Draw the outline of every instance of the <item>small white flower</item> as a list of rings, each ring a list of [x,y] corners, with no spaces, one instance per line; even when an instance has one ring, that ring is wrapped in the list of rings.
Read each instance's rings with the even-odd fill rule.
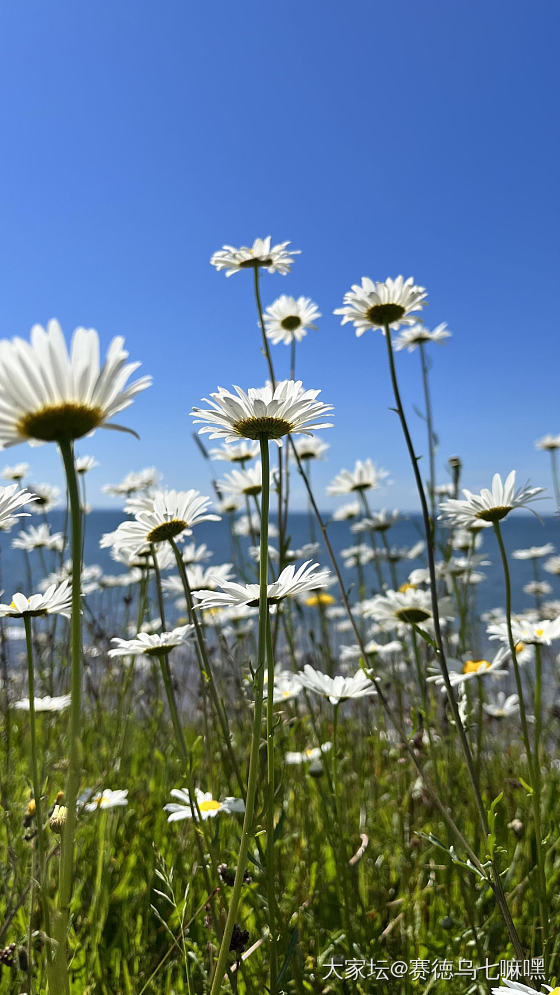
[[[92,456],[82,456],[75,459],[75,466],[77,474],[83,475],[100,464]]]
[[[262,465],[260,459],[253,466],[240,470],[234,470],[222,479],[218,481],[218,487],[220,492],[227,493],[237,496],[244,495],[251,496],[260,494],[262,489]]]
[[[362,512],[362,506],[359,501],[354,501],[352,502],[347,502],[334,511],[332,517],[334,521],[342,521],[351,520],[360,516]]]
[[[423,307],[427,295],[424,288],[415,285],[411,276],[405,281],[401,275],[394,280],[389,278],[384,282],[375,282],[363,276],[361,285],[353,285],[351,290],[344,295],[344,307],[335,309],[334,313],[343,315],[341,325],[351,321],[356,329],[356,336],[360,336],[369,328],[383,328],[387,326],[397,329],[401,325],[414,325],[418,319],[409,315]]]
[[[499,473],[494,475],[492,483],[492,490],[484,489],[479,494],[475,494],[466,489],[462,490],[466,499],[451,499],[441,503],[442,516],[451,524],[469,528],[474,523],[480,523],[484,526],[488,526],[503,519],[510,511],[527,505],[543,492],[543,487],[532,488],[527,485],[515,489],[516,470],[512,470],[503,484]]]
[[[203,821],[216,816],[220,811],[229,814],[245,812],[245,804],[243,800],[232,797],[226,797],[222,802],[214,799],[211,792],[203,792],[196,787],[195,792],[196,803],[194,812],[191,804],[189,792],[185,789],[171,789],[171,796],[180,800],[179,803],[169,803],[164,806],[164,810],[170,813],[168,817],[168,823],[184,819],[191,818],[198,820],[197,808],[200,813],[200,817]]]
[[[495,676],[504,676],[509,672],[501,667],[509,657],[509,649],[501,647],[491,663],[485,659],[475,660],[468,659],[463,661],[455,661],[456,667],[449,666],[449,678],[451,687],[455,687],[475,678],[483,678],[489,675]],[[446,691],[444,679],[441,673],[436,673],[426,678],[427,682],[432,682],[441,687],[442,694]]]
[[[248,393],[236,386],[234,394],[220,387],[217,392],[204,399],[211,406],[211,410],[194,408],[191,413],[197,422],[208,422],[199,430],[199,434],[210,433],[210,438],[224,438],[226,442],[235,442],[241,439],[257,440],[264,437],[274,440],[280,445],[282,437],[291,433],[309,434],[316,429],[332,427],[331,423],[319,421],[332,411],[332,407],[316,400],[320,390],[304,390],[301,381],[286,380],[277,383],[274,389],[270,383],[262,388],[249,388]]]
[[[377,694],[376,690],[370,678],[360,669],[351,677],[336,676],[332,678],[306,664],[303,671],[299,676],[302,686],[327,698],[333,704],[338,704],[342,701],[349,699],[354,699]]]
[[[294,565],[288,565],[281,573],[276,581],[267,585],[267,600],[269,605],[274,604],[286,597],[292,596],[326,586],[330,580],[330,572],[325,569],[321,569],[318,564],[307,561],[296,569]],[[243,584],[228,582],[221,585],[222,591],[204,591],[192,592],[199,602],[197,607],[203,609],[234,605],[241,605],[258,606],[260,597],[260,589],[259,584]]]
[[[17,482],[6,487],[0,487],[0,525],[9,526],[14,523],[17,518],[25,517],[29,517],[29,513],[20,510],[23,506],[32,502],[36,501],[36,495],[32,494],[26,490],[19,490]]]
[[[10,466],[6,466],[2,471],[1,476],[6,479],[18,482],[22,480],[29,472],[29,463],[23,462],[18,464]]]
[[[233,443],[225,444],[220,447],[210,449],[209,453],[211,460],[221,460],[229,462],[238,462],[242,464],[258,455],[260,448],[258,442],[243,440],[234,444]]]
[[[323,755],[332,749],[332,742],[325,742],[319,747],[309,748],[301,752],[291,751],[287,751],[284,756],[285,763],[291,765],[299,765],[305,763],[316,761],[321,759]]]
[[[539,559],[545,556],[548,556],[555,551],[555,546],[550,542],[542,546],[536,546],[523,549],[514,550],[511,554],[513,558],[521,560]]]
[[[383,481],[389,477],[389,472],[382,468],[378,468],[370,459],[363,461],[357,460],[353,471],[344,469],[336,476],[327,488],[327,495],[341,495],[369,489],[378,489]]]
[[[543,995],[542,988],[538,990],[523,984],[517,981],[512,981],[508,979],[504,979],[504,985],[492,989],[492,995]],[[549,995],[560,995],[560,987],[553,988],[547,985],[542,986]]]
[[[64,544],[64,537],[62,533],[51,533],[48,524],[42,523],[37,526],[31,526],[26,530],[21,530],[17,536],[12,541],[12,548],[16,548],[25,550],[29,552],[34,550],[43,548],[60,552],[62,551]]]
[[[264,312],[264,322],[267,337],[275,344],[283,343],[288,345],[293,341],[301,341],[305,336],[308,329],[317,327],[313,324],[321,315],[316,305],[310,298],[302,297],[297,299],[283,294]]]
[[[395,349],[399,351],[407,348],[409,352],[413,351],[420,345],[429,342],[440,344],[446,341],[451,335],[447,328],[446,322],[440,324],[430,332],[423,324],[419,323],[403,330],[395,341]]]
[[[560,638],[560,616],[554,620],[539,620],[535,621],[528,618],[512,618],[511,626],[514,643],[526,645],[549,645],[553,641]],[[509,640],[506,621],[488,625],[487,632],[491,640],[499,640],[505,645],[509,645]]]
[[[377,532],[384,532],[391,528],[400,518],[400,514],[398,510],[391,512],[387,512],[385,508],[377,512],[373,512],[368,516],[355,523],[351,527],[351,532],[357,533],[372,531]]]
[[[227,277],[243,269],[255,269],[262,268],[271,273],[277,272],[284,276],[290,271],[293,261],[292,257],[300,253],[300,250],[287,250],[289,241],[277,244],[271,248],[271,235],[263,239],[257,238],[251,248],[243,246],[239,248],[227,245],[212,255],[210,262],[218,270],[225,269]]]
[[[157,657],[165,656],[174,648],[185,643],[195,627],[188,624],[166,632],[153,634],[139,632],[132,640],[127,640],[117,637],[112,638],[111,642],[115,644],[114,648],[109,650],[109,656],[113,657],[133,655],[143,655]]]
[[[135,494],[149,491],[156,486],[159,480],[159,474],[153,466],[139,471],[132,471],[127,474],[119,484],[108,484],[103,486],[102,490],[106,493],[112,494],[118,496],[124,496],[129,497]]]
[[[326,443],[317,436],[311,436],[295,440],[295,447],[298,457],[303,460],[314,459],[322,459],[325,454],[330,447],[328,443]]]
[[[276,704],[282,703],[296,697],[302,691],[302,685],[299,674],[285,670],[277,670],[274,676],[273,703]]]
[[[114,791],[110,789],[104,789],[94,795],[92,799],[84,805],[86,812],[92,812],[101,809],[108,809],[126,806],[128,803],[127,794],[128,796],[128,789],[119,789]]]
[[[47,696],[34,698],[34,708],[35,712],[57,712],[66,709],[71,704],[71,694],[53,697]],[[30,698],[24,698],[14,702],[13,707],[18,710],[30,711]]]
[[[61,492],[59,488],[46,483],[32,484],[36,497],[36,501],[32,510],[36,512],[46,513],[56,506],[59,500]]]
[[[64,580],[60,585],[52,584],[47,588],[43,594],[35,594],[28,598],[21,593],[14,593],[11,604],[0,604],[0,617],[8,616],[17,618],[25,616],[35,617],[47,614],[60,614],[68,618],[71,611],[72,594],[68,581]]]
[[[517,694],[513,694],[506,696],[504,692],[500,691],[492,701],[483,704],[484,711],[494,718],[503,718],[518,714],[519,699]]]
[[[553,435],[549,434],[536,441],[535,445],[537,449],[547,451],[552,451],[560,449],[560,435]]]
[[[196,490],[183,491],[166,490],[157,492],[151,496],[132,498],[125,506],[125,511],[134,515],[134,520],[121,523],[113,534],[115,545],[140,548],[146,543],[159,543],[183,534],[191,534],[192,527],[204,521],[220,521],[219,516],[208,512],[210,498],[203,496]]]
[[[418,625],[423,628],[432,623],[433,619],[431,594],[427,591],[419,590],[410,587],[403,591],[388,590],[382,595],[377,595],[369,601],[365,614],[383,624],[391,624]],[[438,602],[440,619],[453,617],[451,605],[448,599],[442,597]]]
[[[556,555],[551,557],[544,565],[544,569],[548,572],[552,574],[560,575],[560,556]]]

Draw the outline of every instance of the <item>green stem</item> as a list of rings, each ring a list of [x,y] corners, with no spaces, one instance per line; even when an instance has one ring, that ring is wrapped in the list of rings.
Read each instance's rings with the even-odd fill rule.
[[[267,589],[268,585],[268,549],[269,479],[268,438],[261,438],[261,457],[263,469],[263,486],[261,508],[259,595],[259,624],[257,662],[254,686],[255,701],[245,811],[234,885],[232,891],[229,911],[211,986],[210,995],[216,995],[220,990],[227,965],[230,943],[240,900],[252,832],[257,786],[263,703],[264,673],[266,658],[266,644],[268,621]],[[268,692],[273,694],[273,685]]]
[[[31,746],[31,767],[37,831],[38,857],[38,876],[43,918],[43,927],[47,935],[50,936],[50,917],[46,878],[47,869],[45,859],[46,850],[42,809],[41,791],[37,755],[36,720],[34,701],[34,669],[31,619],[29,614],[23,615],[25,629],[28,673],[28,688]],[[47,944],[47,958],[50,963],[51,957],[50,944]]]
[[[271,627],[269,618],[267,626],[267,696],[266,719],[267,759],[267,770],[266,857],[267,894],[269,926],[271,939],[270,956],[270,995],[276,995],[276,980],[278,973],[277,938],[277,923],[278,919],[275,889],[274,826],[275,791],[274,748],[274,652]]]
[[[52,970],[49,974],[49,989],[52,995],[69,995],[70,987],[66,949],[69,914],[73,875],[74,845],[77,818],[76,807],[82,764],[81,719],[82,671],[81,584],[82,536],[82,513],[73,453],[73,445],[70,440],[59,441],[59,446],[65,470],[70,507],[72,546],[72,604],[71,627],[71,696],[68,769],[64,797],[67,814],[62,837],[57,910],[54,923],[55,950]]]
[[[436,483],[435,478],[435,454],[432,411],[428,375],[429,366],[425,351],[424,342],[419,344],[421,360],[423,385],[424,391],[428,436],[430,476],[428,490],[430,501],[432,528],[435,529],[436,519],[436,513],[435,490]]]

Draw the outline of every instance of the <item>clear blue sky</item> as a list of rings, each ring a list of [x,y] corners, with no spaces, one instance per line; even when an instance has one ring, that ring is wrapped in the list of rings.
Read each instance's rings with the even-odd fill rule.
[[[447,346],[432,348],[435,421],[440,440],[439,481],[448,455],[458,453],[465,463],[465,486],[487,486],[493,472],[518,468],[520,480],[550,486],[548,456],[533,449],[536,437],[560,431],[558,320],[559,226],[558,40],[560,9],[556,0],[347,0],[299,0],[190,3],[183,0],[97,0],[95,4],[63,0],[3,4],[0,20],[2,185],[0,337],[27,336],[32,324],[57,316],[68,336],[78,323],[97,328],[105,345],[117,333],[155,381],[120,420],[138,430],[142,441],[102,431],[78,448],[103,464],[88,478],[92,503],[108,505],[100,484],[120,479],[127,470],[157,463],[170,487],[209,489],[207,470],[192,442],[189,409],[219,385],[261,386],[265,378],[248,272],[227,279],[208,265],[209,256],[224,243],[242,245],[268,234],[303,251],[289,277],[263,275],[264,303],[283,293],[312,296],[325,317],[298,350],[298,375],[336,407],[335,428],[322,433],[332,450],[313,478],[321,486],[358,458],[370,457],[390,470],[395,484],[379,493],[377,504],[415,508],[415,496],[389,389],[384,344],[378,332],[358,338],[331,313],[352,283],[403,274],[428,288],[430,306],[423,316],[432,326],[446,320],[454,335]],[[411,408],[422,400],[418,354],[401,353],[397,362],[419,452],[424,450],[424,427]],[[56,453],[20,446],[0,455],[0,465],[30,459],[36,480],[59,480]],[[281,375],[288,350],[278,345],[274,354]]]

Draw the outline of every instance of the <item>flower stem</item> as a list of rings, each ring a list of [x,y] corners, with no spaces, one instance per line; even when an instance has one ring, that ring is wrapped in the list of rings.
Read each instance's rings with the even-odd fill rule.
[[[72,604],[71,627],[71,696],[68,770],[65,788],[64,801],[67,811],[61,846],[60,872],[57,909],[54,924],[55,951],[52,970],[49,974],[49,989],[52,995],[69,995],[70,987],[66,952],[67,932],[72,887],[74,852],[74,841],[77,821],[76,808],[82,761],[81,724],[82,666],[81,593],[82,545],[82,513],[71,440],[59,441],[59,446],[65,469],[70,508],[72,545]]]
[[[248,855],[249,845],[251,838],[257,786],[263,703],[264,675],[268,620],[267,588],[268,584],[268,549],[269,475],[268,440],[265,436],[260,440],[263,484],[261,506],[259,593],[259,623],[257,661],[254,686],[255,699],[245,811],[235,879],[232,891],[227,920],[213,977],[210,995],[215,995],[219,992],[226,969],[230,944],[239,904]],[[268,692],[273,694],[273,685]]]
[[[430,501],[430,505],[432,526],[435,530],[436,517],[435,496],[435,452],[432,411],[429,384],[428,373],[429,367],[426,355],[424,343],[421,341],[419,345],[421,360],[423,385],[424,391],[428,437],[430,474],[428,490]]]

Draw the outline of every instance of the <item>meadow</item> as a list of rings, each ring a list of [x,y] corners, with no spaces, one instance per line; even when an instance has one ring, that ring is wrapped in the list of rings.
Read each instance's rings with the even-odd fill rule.
[[[324,457],[336,422],[325,388],[297,381],[297,344],[321,316],[312,300],[282,296],[265,309],[261,301],[260,272],[287,274],[297,253],[266,238],[239,250],[227,245],[211,259],[217,270],[248,281],[260,327],[264,386],[224,389],[193,402],[193,422],[208,469],[208,495],[161,485],[156,469],[128,473],[112,488],[124,505],[118,524],[100,538],[104,567],[92,567],[86,479],[94,461],[75,457],[74,444],[125,411],[126,430],[134,429],[133,398],[149,386],[149,376],[129,381],[137,366],[115,338],[102,366],[96,332],[76,329],[69,350],[57,322],[33,329],[31,339],[0,342],[0,447],[40,441],[63,463],[67,485],[66,512],[50,515],[54,494],[34,492],[25,463],[4,467],[0,497],[0,527],[19,558],[17,570],[2,547],[0,629],[2,684],[0,991],[3,995],[176,995],[342,993],[467,993],[552,991],[560,976],[558,682],[560,556],[553,545],[555,517],[522,532],[522,512],[537,510],[548,476],[535,486],[495,475],[481,493],[467,491],[458,457],[441,470],[432,415],[428,371],[449,331],[421,322],[427,292],[409,279],[363,280],[348,292],[338,313],[361,334],[383,336],[395,406],[418,495],[418,519],[404,546],[401,513],[379,508],[374,494],[388,474],[369,455],[336,473],[327,491],[340,502],[328,517],[312,484],[313,462]],[[398,379],[400,352],[418,352],[425,400],[421,438],[413,438]],[[560,436],[549,435],[536,444],[551,457],[552,491],[559,498],[556,459]],[[297,487],[305,493],[309,513],[295,520],[289,504]],[[489,604],[476,597],[491,560],[494,580]],[[278,379],[278,350],[288,350],[289,379]],[[539,538],[519,549],[511,539],[524,534]],[[15,575],[24,578],[23,594],[10,586]]]

